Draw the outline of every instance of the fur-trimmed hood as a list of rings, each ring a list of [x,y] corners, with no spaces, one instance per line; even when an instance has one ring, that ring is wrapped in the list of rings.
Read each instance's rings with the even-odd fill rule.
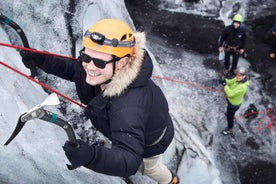
[[[146,81],[151,77],[152,71],[152,63],[147,61],[149,60],[148,59],[144,57],[150,57],[145,53],[146,51],[144,50],[146,41],[145,34],[142,32],[138,32],[134,34],[136,41],[136,43],[134,47],[134,53],[132,57],[130,58],[130,62],[123,68],[115,72],[115,73],[110,83],[106,84],[106,87],[104,92],[103,95],[106,96],[110,97],[117,96],[121,95],[125,90],[131,87],[137,87],[137,86],[145,84]]]

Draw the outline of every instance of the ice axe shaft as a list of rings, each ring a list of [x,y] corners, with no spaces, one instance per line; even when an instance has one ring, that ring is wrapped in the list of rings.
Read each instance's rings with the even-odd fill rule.
[[[30,48],[29,43],[25,34],[21,27],[17,24],[10,18],[6,16],[0,12],[0,22],[4,22],[2,23],[9,25],[11,27],[17,32],[21,39],[24,47],[26,48]],[[36,67],[31,67],[33,68],[30,68],[31,73],[31,77],[33,77],[33,78],[38,75],[36,74],[38,73]]]
[[[74,147],[75,147],[79,144],[77,144],[75,135],[73,130],[70,124],[65,120],[61,118],[61,117],[54,113],[43,109],[44,112],[43,113],[44,115],[40,118],[38,118],[48,122],[52,123],[60,127],[65,131],[67,135],[69,140],[68,140],[70,145]]]
[[[77,143],[75,134],[70,124],[60,116],[54,113],[47,110],[43,109],[44,106],[51,105],[57,105],[60,103],[58,98],[56,94],[54,93],[53,93],[47,97],[42,103],[34,107],[27,112],[21,115],[18,120],[16,127],[13,132],[9,139],[8,139],[4,145],[8,145],[19,133],[22,129],[27,121],[37,118],[48,122],[56,125],[62,128],[66,133],[68,137],[69,144],[74,147],[77,147],[78,145]],[[76,166],[70,165],[67,164],[67,168],[70,170],[77,168]]]

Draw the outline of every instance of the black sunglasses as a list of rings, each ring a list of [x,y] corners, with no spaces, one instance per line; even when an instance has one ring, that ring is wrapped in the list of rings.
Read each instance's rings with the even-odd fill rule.
[[[89,63],[92,61],[93,61],[94,65],[99,68],[102,69],[104,69],[106,65],[107,64],[113,62],[115,62],[121,59],[122,58],[120,58],[113,56],[113,59],[109,60],[110,61],[105,61],[97,58],[93,58],[86,54],[87,53],[81,52],[80,53],[80,57],[81,55],[82,62]]]

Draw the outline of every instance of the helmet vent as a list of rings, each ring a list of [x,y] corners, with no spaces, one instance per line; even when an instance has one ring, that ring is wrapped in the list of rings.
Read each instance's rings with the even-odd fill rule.
[[[121,37],[120,41],[127,39],[127,34],[125,34]]]

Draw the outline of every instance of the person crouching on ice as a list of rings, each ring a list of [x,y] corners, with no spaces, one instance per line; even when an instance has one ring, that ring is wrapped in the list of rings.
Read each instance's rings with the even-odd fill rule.
[[[140,32],[134,33],[130,27],[124,22],[114,19],[104,19],[97,22],[86,31],[83,38],[83,48],[80,52],[80,56],[77,61],[29,52],[21,52],[22,60],[27,67],[36,66],[48,73],[53,74],[67,80],[74,82],[76,86],[78,96],[82,103],[86,104],[85,114],[91,121],[95,128],[105,135],[112,143],[111,149],[103,146],[89,145],[82,140],[78,140],[79,147],[72,147],[67,141],[63,146],[66,156],[73,166],[83,166],[96,172],[114,176],[127,177],[136,173],[140,167],[144,174],[161,184],[174,184],[179,183],[179,178],[168,169],[161,161],[161,156],[168,147],[172,140],[174,135],[174,127],[169,113],[167,100],[161,90],[150,78],[152,74],[153,66],[152,61],[145,49],[145,34]]]
[[[234,119],[235,113],[240,107],[244,96],[246,92],[249,85],[249,81],[247,80],[246,73],[246,69],[242,67],[239,67],[236,72],[236,76],[232,79],[225,79],[225,83],[224,90],[228,104],[227,107],[227,119],[228,125],[227,129],[223,130],[221,134],[226,135],[233,133]]]

